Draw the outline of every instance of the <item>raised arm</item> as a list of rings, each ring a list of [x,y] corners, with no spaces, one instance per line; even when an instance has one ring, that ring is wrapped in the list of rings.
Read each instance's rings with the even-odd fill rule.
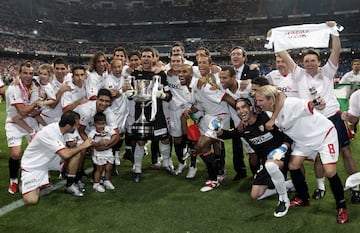
[[[281,51],[276,54],[279,55],[284,61],[287,65],[290,72],[292,73],[294,70],[296,66],[296,65],[295,61],[291,58],[290,54],[285,50],[283,51]]]
[[[332,43],[331,53],[329,59],[333,65],[337,65],[339,60],[340,55],[341,47],[340,39],[338,35],[333,35],[332,33],[331,37]],[[336,22],[334,21],[328,21],[326,22],[327,26],[332,27],[336,26]]]

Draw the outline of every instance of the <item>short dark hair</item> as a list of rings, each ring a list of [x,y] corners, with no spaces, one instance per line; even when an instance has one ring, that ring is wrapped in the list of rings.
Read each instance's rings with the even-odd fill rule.
[[[138,57],[139,58],[141,58],[141,54],[139,50],[134,50],[130,51],[130,53],[128,55],[129,58],[134,55]]]
[[[231,48],[231,52],[236,49],[238,49],[242,50],[243,56],[246,57],[247,55],[247,53],[244,47],[240,46],[235,46]]]
[[[65,58],[61,57],[57,58],[53,61],[53,65],[55,68],[55,65],[60,64],[60,65],[63,64],[67,67],[69,64]]]
[[[233,66],[222,66],[221,69],[221,71],[229,71],[230,77],[236,76],[236,72]]]
[[[107,96],[111,99],[112,99],[112,95],[110,90],[103,88],[102,88],[98,91],[97,98],[99,98],[101,96]]]
[[[207,56],[211,56],[209,49],[205,47],[201,46],[197,48],[196,51],[196,52],[202,50],[206,51],[205,52],[206,57]]]
[[[320,61],[320,54],[317,50],[313,49],[308,49],[304,54],[304,56],[309,55],[316,55],[319,61]]]
[[[84,70],[82,71],[86,72],[86,68],[84,66],[80,65],[75,65],[74,67],[73,65],[71,72],[73,73],[77,70]]]
[[[101,112],[97,112],[94,116],[94,122],[97,122],[102,121],[106,122],[106,116],[105,114]]]
[[[251,82],[253,84],[260,86],[268,85],[270,84],[268,79],[264,77],[258,76],[259,77],[255,77]]]
[[[249,107],[253,107],[253,111],[255,112],[256,110],[254,100],[250,98],[245,98],[241,97],[237,99],[236,98],[236,102],[235,106],[236,105],[238,104],[236,103],[243,102],[249,106]]]
[[[76,120],[80,119],[80,117],[79,113],[76,112],[71,110],[67,110],[69,111],[64,112],[61,117],[59,123],[60,128],[61,127],[65,127],[68,123],[70,126],[74,126],[76,122]]]
[[[22,72],[22,68],[25,67],[29,68],[33,68],[33,66],[31,62],[32,61],[27,61],[23,62],[21,65],[20,63],[19,72],[20,74]]]
[[[142,47],[141,53],[141,57],[143,53],[146,52],[151,52],[153,57],[155,57],[155,53],[152,47],[144,47],[143,49]]]
[[[120,46],[121,47],[116,47],[113,51],[113,56],[115,56],[115,53],[118,51],[122,51],[124,54],[126,58],[127,54],[127,53],[125,48]]]

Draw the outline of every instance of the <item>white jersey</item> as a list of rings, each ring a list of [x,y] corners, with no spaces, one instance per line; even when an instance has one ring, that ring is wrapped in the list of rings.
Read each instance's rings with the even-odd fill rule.
[[[360,84],[360,72],[356,74],[352,71],[345,73],[344,75],[341,79],[339,83],[342,84]]]
[[[348,112],[354,116],[359,117],[360,117],[360,90],[358,90],[354,92],[350,97],[349,103],[349,107]]]
[[[6,124],[10,123],[10,124],[14,123],[12,119],[13,119],[14,116],[18,114],[18,109],[17,111],[16,105],[19,104],[30,105],[32,100],[34,99],[38,99],[38,94],[39,92],[37,87],[33,83],[29,90],[25,85],[24,86],[20,79],[18,79],[19,84],[15,85],[9,85],[9,86],[6,91],[6,111],[7,115],[6,120]],[[35,128],[37,127],[37,123],[35,119],[31,117],[27,117],[23,119],[28,123],[30,127]],[[24,131],[25,133],[25,130],[21,130]]]
[[[95,128],[94,123],[94,117],[97,112],[96,107],[96,101],[90,101],[86,103],[78,106],[77,111],[80,115],[80,125],[85,126],[85,134],[89,134],[91,130]],[[107,125],[111,126],[114,130],[118,129],[115,115],[112,110],[111,110],[108,106],[103,113],[106,115],[106,119]]]
[[[291,73],[290,73],[285,76],[282,75],[279,71],[280,70],[273,70],[264,77],[268,79],[269,83],[277,87],[278,90],[283,93],[288,97],[299,97],[297,84],[294,80]]]
[[[208,130],[208,125],[213,119],[220,118],[221,120],[221,128],[225,129],[225,130],[229,129],[230,114],[228,105],[225,101],[221,101],[226,94],[224,90],[220,89],[211,90],[212,86],[207,82],[200,90],[195,85],[192,91],[192,95],[193,95],[197,106],[199,106],[201,111],[203,111],[204,116],[199,125],[200,129],[203,134]],[[222,87],[219,84],[218,87]],[[217,77],[218,81],[218,76],[214,76]]]
[[[119,127],[119,132],[124,132],[125,130],[125,125],[127,117],[129,113],[129,102],[127,97],[123,94],[122,94],[118,97],[113,99],[113,100],[110,107],[116,116],[117,123],[118,129]],[[125,81],[124,77],[117,78],[112,74],[108,74],[104,82],[104,88],[111,90],[111,89],[120,90],[122,87]]]
[[[82,87],[80,87],[76,86],[73,82],[71,82],[66,85],[69,85],[71,89],[71,91],[68,91],[64,92],[61,98],[61,103],[62,109],[63,109],[68,106],[81,99],[86,99],[86,92],[84,84]],[[75,110],[78,106],[73,110]]]
[[[289,97],[285,99],[284,104],[281,110],[276,118],[275,123],[279,128],[283,132],[296,142],[313,149],[316,149],[323,141],[330,129],[334,127],[333,123],[320,113],[314,112],[311,111],[308,106],[308,100],[301,99],[293,97]]]
[[[85,82],[85,86],[87,94],[87,98],[89,99],[97,96],[99,90],[104,87],[104,82],[107,75],[107,74],[106,70],[102,75],[99,75],[95,70],[93,71],[88,73],[88,76]]]
[[[4,87],[5,85],[2,78],[0,78],[0,88]]]
[[[179,76],[167,76],[167,80],[170,91],[172,95],[172,98],[169,103],[169,109],[172,110],[176,110],[181,109],[185,110],[187,108],[191,107],[192,103],[191,93],[186,85],[181,85],[180,81],[178,77]]]
[[[317,94],[323,97],[326,103],[326,105],[324,109],[320,111],[316,110],[325,116],[330,117],[340,110],[340,106],[336,98],[334,91],[333,82],[333,78],[337,70],[337,66],[333,65],[329,60],[324,66],[320,68],[318,74],[313,77],[308,74],[305,69],[304,69],[299,66],[295,66],[293,73],[293,76],[296,81],[298,85],[299,97],[306,100],[311,100],[315,98],[315,96],[311,95],[310,88],[316,88]]]
[[[66,148],[64,135],[61,132],[58,123],[53,123],[43,127],[38,133],[37,133],[35,137],[30,143],[25,150],[21,160],[21,168],[27,171],[40,170],[49,170],[49,166],[53,163],[58,161],[60,165],[60,156],[55,153]]]
[[[88,137],[92,138],[93,141],[98,142],[104,140],[110,140],[112,136],[116,134],[115,130],[111,127],[107,125],[106,125],[103,132],[97,132],[95,128],[90,131],[88,135]],[[94,156],[112,156],[113,158],[112,148],[109,148],[109,149],[102,151],[96,151],[98,150],[94,149]]]
[[[45,121],[45,122],[49,124],[54,122],[58,122],[59,121],[62,114],[62,108],[61,101],[59,101],[59,103],[54,107],[56,108],[48,108],[44,109],[41,113],[41,115]],[[72,80],[71,76],[67,75],[65,77],[63,82],[60,82],[55,78],[52,79],[51,84],[52,85],[55,92],[56,93],[65,85],[66,85],[72,82]]]

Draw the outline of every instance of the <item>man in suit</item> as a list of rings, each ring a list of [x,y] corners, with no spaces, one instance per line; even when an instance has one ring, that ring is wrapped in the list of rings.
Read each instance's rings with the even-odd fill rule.
[[[240,46],[236,46],[231,49],[231,62],[236,72],[236,79],[241,80],[240,85],[240,90],[246,90],[249,84],[251,84],[251,80],[259,76],[259,67],[255,64],[249,65],[245,63],[247,59],[247,54],[245,49]],[[246,171],[244,160],[243,150],[241,141],[239,136],[234,135],[232,142],[233,154],[234,158],[233,160],[234,164],[234,168],[236,172],[236,174],[233,180],[236,181],[247,176]],[[232,122],[231,127],[234,127]]]

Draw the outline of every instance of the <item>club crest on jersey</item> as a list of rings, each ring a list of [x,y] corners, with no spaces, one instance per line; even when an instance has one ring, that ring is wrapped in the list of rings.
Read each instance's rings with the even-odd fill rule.
[[[258,127],[260,131],[264,132],[264,127],[265,126],[261,125]]]

